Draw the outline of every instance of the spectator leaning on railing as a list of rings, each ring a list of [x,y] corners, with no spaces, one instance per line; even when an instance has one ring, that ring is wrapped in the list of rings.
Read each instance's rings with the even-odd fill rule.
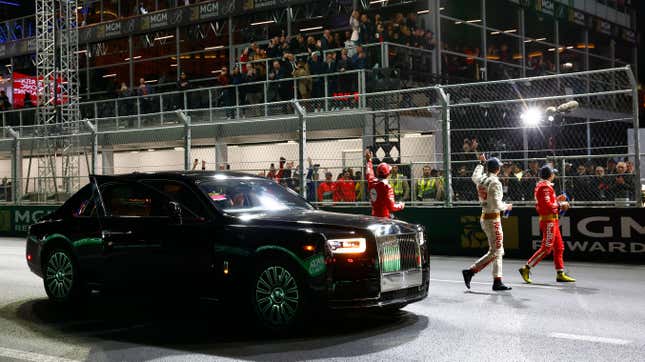
[[[591,186],[592,192],[596,193],[600,201],[608,200],[610,198],[609,191],[610,186],[606,177],[604,168],[601,166],[597,166],[595,169],[595,177],[591,181]]]
[[[332,180],[333,174],[329,171],[325,171],[325,180],[318,185],[317,195],[318,193],[318,201],[325,203],[330,203],[334,201],[334,196],[336,193],[336,183]]]
[[[432,169],[429,165],[423,165],[423,173],[421,178],[417,180],[416,185],[416,189],[417,193],[416,197],[418,201],[430,201],[436,198],[436,179],[431,177],[431,173]]]
[[[296,68],[293,73],[294,77],[298,78],[307,77],[297,81],[298,97],[300,99],[307,99],[311,97],[312,87],[312,81],[309,75],[309,66],[303,61],[305,60],[300,60],[297,64]]]
[[[351,176],[351,171],[347,168],[343,170],[343,173],[337,181],[336,184],[336,191],[337,199],[334,201],[345,202],[356,202],[355,183]]]
[[[313,164],[311,157],[307,157],[307,163],[308,167],[306,177],[307,186],[307,190],[306,197],[308,201],[313,202],[317,201],[317,197],[318,193],[317,194],[319,179],[319,170],[320,164]]]
[[[572,190],[567,190],[568,195],[572,200],[579,201],[586,201],[590,200],[590,197],[593,192],[591,189],[590,177],[587,175],[586,168],[584,164],[579,164],[576,169],[576,173],[573,177]]]
[[[409,200],[410,194],[410,187],[405,175],[401,174],[397,165],[393,165],[391,170],[390,177],[390,183],[394,192],[395,201],[405,201]]]
[[[250,105],[262,103],[263,99],[262,86],[261,84],[253,84],[259,82],[260,78],[255,67],[249,66],[244,78],[243,82],[251,84],[241,87],[242,95],[242,99],[245,103]],[[253,115],[259,115],[259,110],[251,108],[250,110]]]
[[[311,55],[309,61],[308,60],[309,71],[311,75],[321,75],[325,73],[325,63],[321,60],[319,51],[314,51]],[[324,77],[315,77],[312,81],[312,92],[311,94],[312,98],[320,98],[324,96]]]
[[[614,178],[613,184],[610,188],[610,192],[613,199],[630,199],[633,192],[633,183],[634,185],[633,175],[626,173],[626,166],[625,162],[618,162],[616,165],[616,172]]]

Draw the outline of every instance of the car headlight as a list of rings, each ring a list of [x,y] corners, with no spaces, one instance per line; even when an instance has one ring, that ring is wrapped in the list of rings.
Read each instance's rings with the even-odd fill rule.
[[[330,239],[326,241],[331,249],[332,253],[337,254],[364,253],[366,249],[366,238],[348,238],[346,239]]]

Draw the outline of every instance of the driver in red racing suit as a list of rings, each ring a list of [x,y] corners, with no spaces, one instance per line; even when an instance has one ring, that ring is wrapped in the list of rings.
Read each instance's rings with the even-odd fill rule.
[[[569,204],[566,200],[566,196],[563,195],[556,197],[552,182],[555,178],[555,170],[548,165],[544,165],[540,170],[540,176],[542,180],[538,182],[535,188],[534,195],[536,202],[536,207],[539,217],[539,224],[543,237],[540,248],[534,254],[523,267],[519,269],[520,274],[526,283],[532,283],[530,276],[530,269],[534,267],[546,256],[553,252],[554,263],[557,274],[556,279],[557,282],[575,282],[575,279],[567,275],[564,271],[564,264],[563,259],[564,245],[560,231],[558,218],[560,209],[565,210],[569,209]]]
[[[400,203],[395,202],[394,193],[391,185],[389,184],[387,179],[391,170],[391,166],[386,163],[380,163],[377,168],[377,176],[374,175],[372,160],[372,153],[369,149],[365,151],[366,163],[366,170],[365,175],[368,182],[368,187],[371,205],[372,205],[372,216],[391,218],[393,212],[404,210],[404,203]]]

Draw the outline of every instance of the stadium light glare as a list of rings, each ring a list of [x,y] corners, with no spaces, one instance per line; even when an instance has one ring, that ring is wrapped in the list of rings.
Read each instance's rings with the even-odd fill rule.
[[[527,110],[522,113],[520,117],[522,120],[525,126],[530,127],[537,127],[542,120],[543,116],[542,112],[537,108],[528,108]]]

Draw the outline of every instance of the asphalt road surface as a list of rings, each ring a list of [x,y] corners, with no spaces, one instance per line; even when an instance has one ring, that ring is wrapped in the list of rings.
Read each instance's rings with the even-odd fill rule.
[[[0,361],[145,361],[259,360],[416,361],[641,361],[645,360],[645,267],[607,264],[568,263],[568,269],[580,282],[566,285],[556,283],[552,263],[546,259],[534,272],[534,285],[523,285],[516,270],[522,263],[517,260],[505,260],[506,280],[513,288],[511,292],[492,293],[490,270],[485,270],[474,278],[471,292],[466,290],[461,279],[460,270],[472,262],[470,258],[432,257],[431,294],[425,301],[408,306],[395,316],[349,313],[335,314],[319,319],[302,335],[280,338],[255,331],[220,304],[209,301],[166,302],[148,298],[92,298],[86,307],[73,310],[58,308],[47,301],[41,280],[29,271],[24,260],[24,240],[0,238]]]

